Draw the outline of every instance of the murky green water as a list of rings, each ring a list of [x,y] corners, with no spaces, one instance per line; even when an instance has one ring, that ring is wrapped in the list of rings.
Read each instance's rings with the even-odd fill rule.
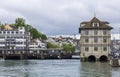
[[[109,63],[103,63],[97,62],[93,63],[87,62],[80,62],[80,60],[6,60],[4,61],[0,61],[0,77],[120,77],[120,67],[118,68],[112,68],[107,64]]]

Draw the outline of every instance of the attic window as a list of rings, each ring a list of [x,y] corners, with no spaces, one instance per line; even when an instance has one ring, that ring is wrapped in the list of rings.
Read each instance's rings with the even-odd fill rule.
[[[93,23],[93,27],[99,27],[99,23]]]

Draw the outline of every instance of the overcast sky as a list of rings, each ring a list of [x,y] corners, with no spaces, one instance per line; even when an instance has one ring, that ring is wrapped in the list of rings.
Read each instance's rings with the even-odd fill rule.
[[[96,17],[102,21],[106,21],[110,22],[110,26],[114,27],[114,30],[113,28],[112,33],[117,33],[119,32],[120,24],[120,0],[0,0],[0,21],[3,23],[7,23],[9,24],[14,23],[15,19],[19,17],[21,17],[25,19],[27,23],[32,25],[40,31],[48,35],[52,35],[67,34],[78,34],[78,32],[79,24],[83,21],[87,21],[91,20],[94,16],[94,12],[96,15]]]

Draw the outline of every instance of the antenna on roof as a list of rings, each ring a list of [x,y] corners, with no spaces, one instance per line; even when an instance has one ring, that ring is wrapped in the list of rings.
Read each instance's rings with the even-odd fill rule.
[[[94,17],[96,17],[96,13],[94,11]]]

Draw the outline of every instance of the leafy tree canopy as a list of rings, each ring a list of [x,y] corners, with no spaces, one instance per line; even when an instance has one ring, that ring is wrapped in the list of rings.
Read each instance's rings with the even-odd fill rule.
[[[27,24],[26,23],[24,19],[22,18],[17,18],[15,21],[15,23],[13,25],[18,28],[18,27],[22,27],[20,26],[25,27],[25,29],[29,31],[32,37],[32,39],[41,38],[45,40],[47,39],[47,36],[44,34],[40,33],[37,29],[32,27],[31,25]]]
[[[22,18],[17,18],[15,21],[14,27],[15,25],[17,28],[21,26],[25,27],[26,25],[25,20]]]
[[[3,29],[4,29],[4,23],[3,25],[0,21],[0,28]]]
[[[47,42],[47,48],[59,48],[57,45],[49,42]]]
[[[65,42],[62,46],[63,50],[67,52],[67,53],[71,53],[75,51],[75,47],[71,44],[66,44]]]

